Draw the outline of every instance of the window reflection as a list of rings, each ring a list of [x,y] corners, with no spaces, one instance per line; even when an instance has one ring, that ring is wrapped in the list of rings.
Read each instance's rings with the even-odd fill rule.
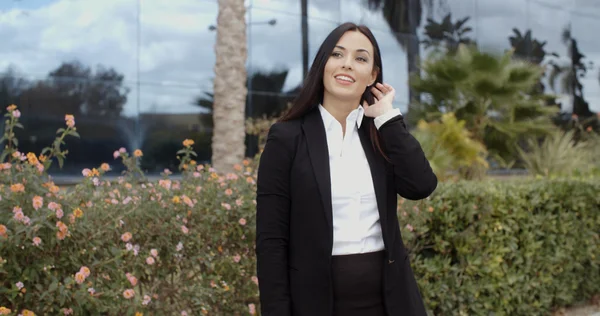
[[[600,83],[599,79],[600,69],[600,47],[597,40],[597,31],[600,26],[600,9],[596,7],[585,14],[578,11],[572,12],[572,21],[571,28],[573,37],[577,42],[577,47],[581,54],[585,55],[583,61],[588,69],[586,74],[578,79],[583,86],[583,95],[584,99],[588,104],[590,110],[596,112],[600,112]]]
[[[180,86],[162,86],[140,85],[140,108],[138,133],[139,137],[135,141],[135,148],[141,148],[144,153],[142,161],[142,168],[151,173],[158,173],[167,168],[173,171],[177,171],[178,161],[175,153],[182,148],[182,141],[187,138],[195,141],[194,147],[198,155],[197,162],[208,162],[210,158],[210,146],[212,134],[212,119],[208,115],[212,107],[212,92],[198,88],[192,88]]]
[[[253,8],[251,13],[252,17],[252,22],[249,26],[248,51],[248,74],[259,73],[267,74],[288,71],[282,89],[285,91],[294,89],[302,83],[302,46],[301,19],[299,15],[294,16],[274,11]],[[255,88],[251,81],[248,90],[260,90],[264,88]],[[261,22],[273,20],[277,21],[275,25]],[[271,88],[268,92],[273,92]]]
[[[515,0],[493,0],[491,1],[477,1],[474,13],[475,17],[471,21],[471,25],[475,24],[477,27],[475,31],[476,39],[478,46],[484,50],[496,52],[503,52],[511,47],[509,37],[514,34],[513,29],[517,29],[524,33],[530,26],[529,19],[529,7],[527,1]]]

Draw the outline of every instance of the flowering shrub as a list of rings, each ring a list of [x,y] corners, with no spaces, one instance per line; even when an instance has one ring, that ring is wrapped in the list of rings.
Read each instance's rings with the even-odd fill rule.
[[[78,137],[73,116],[65,116],[65,128],[58,131],[57,140],[40,154],[19,152],[13,130],[20,127],[18,109],[12,105],[8,110],[4,135],[5,147],[0,164],[0,274],[0,315],[250,315],[259,313],[258,294],[254,249],[256,161],[246,160],[232,174],[220,174],[209,166],[195,163],[194,141],[184,140],[178,155],[182,177],[176,181],[166,169],[160,180],[148,183],[139,167],[143,154],[139,149],[130,154],[124,148],[114,152],[114,161],[84,169],[82,183],[70,188],[59,188],[46,173],[53,161],[63,162],[67,153],[61,147],[67,137]],[[595,179],[581,180],[536,180],[520,183],[497,181],[441,184],[434,196],[419,202],[399,201],[398,212],[404,240],[410,251],[411,262],[428,308],[436,314],[486,314],[527,315],[540,314],[554,306],[565,306],[600,291],[600,239],[597,228],[600,223],[600,183]],[[117,162],[125,164],[127,171],[114,183],[103,176]]]
[[[166,170],[157,184],[138,180],[143,174],[138,166],[143,153],[137,150],[130,154],[124,149],[116,150],[113,157],[127,166],[127,171],[115,184],[102,178],[111,167],[108,163],[82,171],[85,178],[80,184],[67,190],[56,186],[46,172],[53,160],[64,161],[67,152],[60,148],[68,136],[78,137],[73,116],[66,115],[66,127],[60,130],[56,141],[40,155],[19,153],[12,129],[22,127],[18,122],[20,114],[15,106],[9,106],[7,115],[4,157],[9,159],[0,165],[0,205],[4,211],[0,213],[0,314],[27,314],[31,311],[41,315],[77,315],[90,313],[140,315],[137,313],[192,315],[202,314],[227,315],[254,313],[258,302],[258,289],[255,275],[253,223],[255,175],[251,160],[237,166],[237,174],[219,175],[212,168],[194,163],[193,141],[186,140],[179,154],[182,180],[169,179],[170,172]]]

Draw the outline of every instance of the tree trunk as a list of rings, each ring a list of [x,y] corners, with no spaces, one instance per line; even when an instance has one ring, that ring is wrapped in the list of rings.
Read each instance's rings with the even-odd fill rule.
[[[219,172],[229,172],[233,170],[233,166],[243,160],[245,151],[245,105],[247,93],[246,81],[247,75],[246,69],[247,49],[245,11],[244,0],[218,0],[219,10],[217,21],[217,37],[215,46],[216,62],[215,68],[213,118],[214,124],[212,140],[212,166]]]

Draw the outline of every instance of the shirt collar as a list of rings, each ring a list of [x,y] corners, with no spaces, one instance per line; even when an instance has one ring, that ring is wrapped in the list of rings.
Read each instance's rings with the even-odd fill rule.
[[[356,122],[357,128],[360,128],[363,120],[364,114],[364,108],[360,104],[356,109],[351,112],[346,119],[347,121]],[[319,105],[319,109],[326,129],[328,129],[336,120],[320,103]]]

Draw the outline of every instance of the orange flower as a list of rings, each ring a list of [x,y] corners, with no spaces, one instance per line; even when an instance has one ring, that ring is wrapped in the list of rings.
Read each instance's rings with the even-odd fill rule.
[[[40,196],[34,196],[33,200],[32,201],[34,209],[37,210],[43,206],[43,198]]]
[[[242,166],[239,164],[235,164],[234,167],[235,170],[240,171],[242,170]]]
[[[104,171],[105,172],[109,171],[110,170],[110,166],[106,163],[102,163],[100,167],[100,169]]]
[[[40,155],[38,159],[39,159],[40,162],[45,162],[47,160],[47,156],[43,155]]]
[[[228,196],[232,195],[233,192],[232,189],[229,188],[225,190],[225,194]]]
[[[0,236],[2,237],[6,237],[7,235],[7,229],[5,225],[0,224]]]
[[[194,145],[194,141],[190,139],[186,139],[183,141],[183,145],[186,147],[192,147],[190,146]]]
[[[10,104],[7,108],[7,111],[10,112],[11,112],[17,109],[17,106],[13,104],[11,106]]]
[[[3,306],[1,307],[0,308],[0,315],[7,315],[11,314],[12,311],[9,309]]]
[[[86,277],[85,276],[82,272],[77,272],[75,276],[75,279],[78,284],[82,284],[85,280]]]
[[[24,192],[25,188],[23,184],[21,183],[12,184],[10,188],[13,193],[22,192]]]
[[[135,293],[133,289],[128,289],[123,292],[123,294],[124,298],[129,299],[133,298],[135,295]]]
[[[61,189],[57,186],[55,185],[51,185],[53,186],[50,186],[49,191],[54,194],[58,193],[60,190]]]
[[[34,153],[30,152],[29,152],[26,157],[27,157],[28,161],[31,165],[37,165],[39,163],[38,159]]]
[[[173,203],[178,204],[181,202],[181,201],[179,196],[174,196],[172,200]]]
[[[138,149],[134,151],[134,156],[139,158],[140,157],[144,156],[143,155],[142,151]]]
[[[35,316],[35,313],[29,310],[25,309],[24,308],[21,312],[22,316]]]
[[[83,216],[83,212],[80,208],[76,208],[73,212],[74,216],[77,218],[81,218]]]

